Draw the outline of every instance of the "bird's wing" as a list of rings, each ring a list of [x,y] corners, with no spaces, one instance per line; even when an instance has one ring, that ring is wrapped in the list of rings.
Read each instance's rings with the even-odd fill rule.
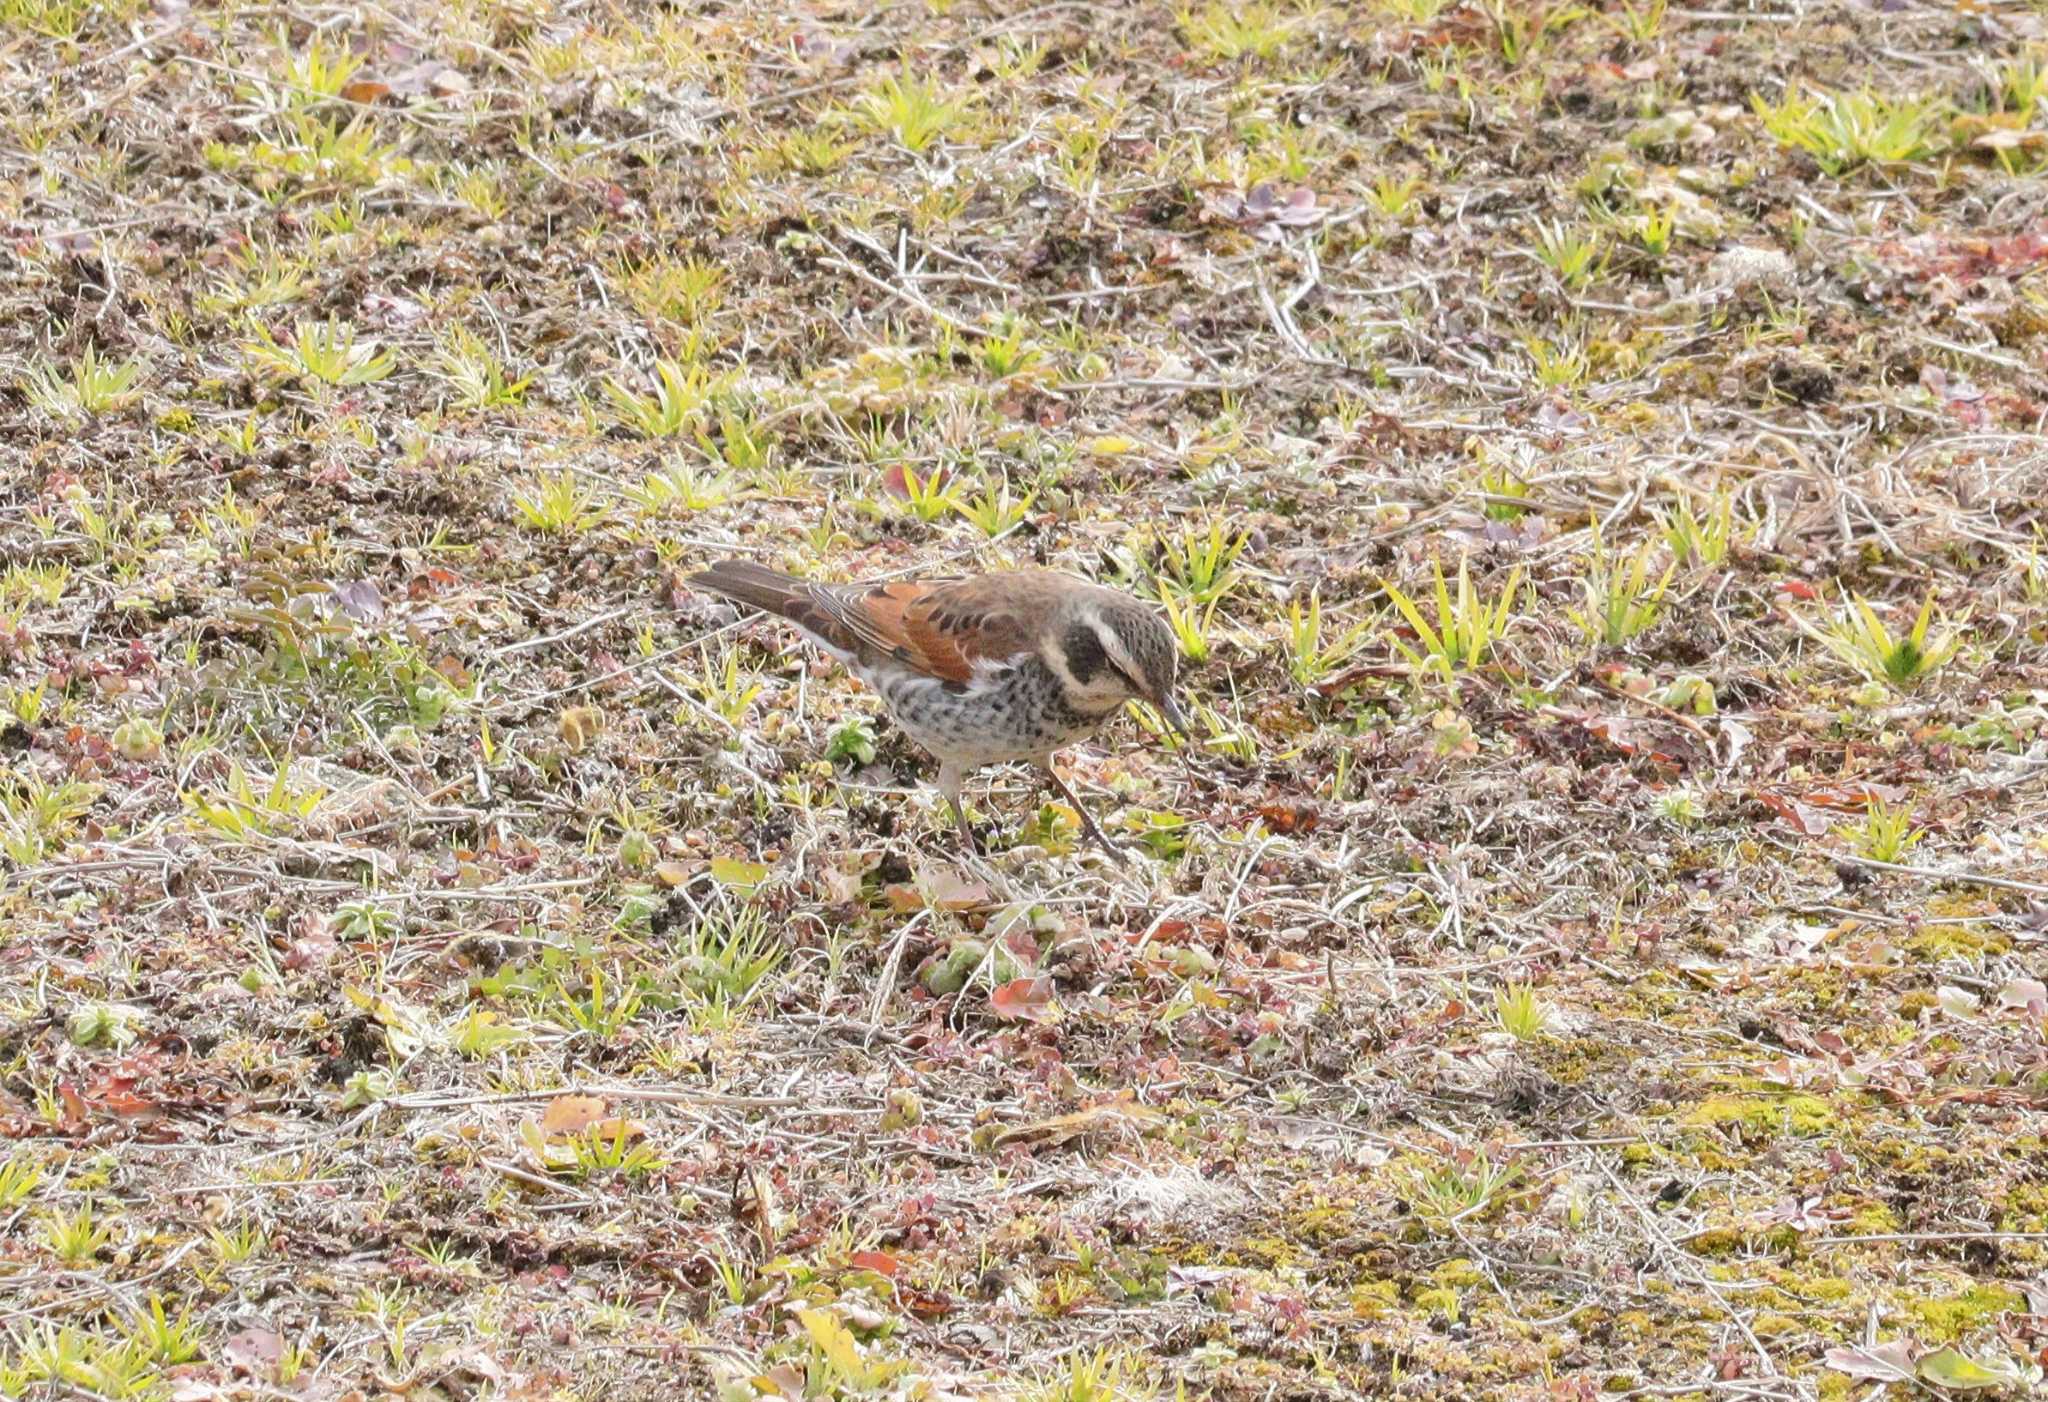
[[[917,671],[943,681],[966,684],[979,668],[1008,664],[1032,648],[1030,590],[1019,575],[994,575],[957,579],[899,581],[866,585],[814,587],[837,605],[837,616],[844,628],[868,646]]]
[[[943,681],[965,685],[979,667],[1005,664],[1031,649],[1034,613],[1042,613],[1039,581],[1028,573],[838,585],[813,583],[745,561],[727,560],[691,576],[691,583],[788,619],[822,645],[845,658],[885,656],[906,667]]]

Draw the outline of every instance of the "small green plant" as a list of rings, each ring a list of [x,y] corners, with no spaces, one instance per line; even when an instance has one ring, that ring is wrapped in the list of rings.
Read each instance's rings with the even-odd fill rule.
[[[230,1266],[244,1264],[254,1259],[267,1249],[269,1242],[267,1233],[259,1221],[249,1218],[225,1228],[217,1226],[208,1228],[208,1235],[215,1257],[221,1264]]]
[[[752,477],[759,477],[768,472],[773,455],[776,439],[765,425],[744,414],[729,409],[720,412],[719,437],[716,442],[700,430],[696,438],[708,456],[728,469]]]
[[[316,31],[302,47],[290,44],[286,35],[278,34],[279,48],[284,52],[296,54],[287,67],[284,96],[287,103],[307,104],[307,99],[333,99],[339,97],[350,81],[361,70],[362,60],[344,45],[331,43]]]
[[[46,1246],[55,1258],[67,1266],[78,1267],[90,1263],[113,1238],[114,1225],[95,1217],[92,1201],[88,1198],[81,1201],[75,1211],[69,1214],[50,1208],[39,1214],[38,1223]]]
[[[1523,339],[1524,348],[1528,354],[1538,382],[1546,388],[1557,389],[1568,388],[1585,380],[1590,368],[1590,360],[1584,349],[1565,343],[1555,344],[1544,338],[1531,336]]]
[[[644,317],[695,328],[709,321],[722,306],[729,272],[726,266],[714,259],[698,256],[683,258],[660,255],[621,265],[618,272],[628,302]]]
[[[960,125],[972,111],[972,98],[948,99],[937,84],[908,76],[891,76],[858,97],[854,110],[855,118],[875,133],[891,136],[911,154],[922,154]]]
[[[1580,290],[1601,273],[1605,264],[1602,238],[1597,232],[1568,229],[1560,222],[1548,223],[1538,220],[1535,225],[1533,254],[1538,261],[1551,270],[1568,290],[1575,292]]]
[[[619,423],[646,438],[675,437],[696,426],[703,411],[728,390],[731,378],[715,374],[693,360],[687,364],[662,357],[655,365],[656,384],[651,394],[639,394],[617,380],[607,379],[602,388],[612,407]]]
[[[602,969],[592,964],[582,989],[572,989],[566,981],[558,977],[554,986],[554,996],[545,1007],[551,1020],[568,1031],[584,1034],[601,1042],[610,1041],[628,1026],[640,1010],[645,994],[635,985],[629,984],[621,991],[610,991]]]
[[[582,483],[574,471],[565,469],[560,472],[535,478],[513,496],[513,505],[530,528],[544,533],[566,536],[580,535],[605,519],[606,511],[596,504],[596,490]]]
[[[30,772],[10,780],[0,780],[0,852],[22,866],[33,866],[61,852],[99,790],[75,778],[49,782]]]
[[[1938,154],[1946,148],[1947,105],[1938,98],[1883,96],[1868,89],[1855,93],[1841,93],[1791,84],[1778,104],[1752,93],[1751,103],[1769,135],[1781,145],[1806,152],[1829,177],[1838,177],[1862,165],[1900,165]]]
[[[1603,16],[1621,37],[1636,45],[1647,46],[1654,44],[1661,35],[1668,8],[1668,0],[1648,0],[1639,7],[1628,0],[1620,0],[1620,13]]]
[[[1704,521],[1695,516],[1689,499],[1682,496],[1671,512],[1659,511],[1656,515],[1661,536],[1678,565],[1717,567],[1726,561],[1733,535],[1733,497],[1724,492],[1716,496]]]
[[[257,324],[254,337],[241,346],[258,371],[273,378],[317,383],[334,387],[353,387],[388,379],[396,367],[395,354],[380,350],[377,341],[358,341],[354,326],[330,317],[325,322],[299,321],[290,340],[281,343],[265,325]]]
[[[762,685],[756,676],[742,670],[737,647],[726,646],[714,657],[707,652],[695,674],[685,679],[686,683],[706,708],[728,724],[735,725],[744,717],[751,702],[761,693]]]
[[[1868,801],[1864,818],[1858,826],[1839,829],[1841,834],[1859,855],[1880,862],[1899,863],[1924,836],[1924,830],[1914,825],[1910,804],[1893,805],[1876,796]]]
[[[906,463],[900,469],[902,484],[901,498],[908,510],[922,522],[930,523],[960,509],[959,484],[952,474],[940,466],[922,475]]]
[[[1581,583],[1585,598],[1585,608],[1568,610],[1568,616],[1594,641],[1610,647],[1624,646],[1656,623],[1661,615],[1664,596],[1677,564],[1669,564],[1653,584],[1648,575],[1649,542],[1643,542],[1634,552],[1610,559],[1603,544],[1597,520],[1593,526],[1593,555]]]
[[[283,834],[310,818],[327,796],[327,790],[316,783],[295,781],[288,763],[279,767],[266,786],[261,789],[238,761],[232,765],[223,788],[211,793],[187,789],[180,797],[192,821],[199,828],[233,840],[267,839]]]
[[[1679,827],[1689,827],[1700,821],[1705,811],[1699,795],[1691,789],[1675,786],[1657,795],[1655,805],[1658,817]]]
[[[741,489],[738,480],[730,471],[718,470],[678,457],[662,469],[646,476],[638,487],[627,490],[627,497],[646,514],[657,515],[711,510],[734,499]]]
[[[0,574],[0,603],[27,604],[54,607],[64,599],[72,574],[71,566],[61,562],[26,562],[12,565]]]
[[[95,348],[88,346],[82,354],[71,359],[63,373],[51,362],[33,366],[17,384],[33,406],[57,417],[94,416],[109,413],[133,403],[141,394],[135,386],[145,368],[139,360],[102,361]]]
[[[341,939],[352,942],[386,942],[403,932],[404,922],[395,910],[376,901],[362,900],[344,903],[336,909],[334,917],[335,932]]]
[[[815,126],[789,133],[781,137],[774,148],[775,155],[785,167],[804,175],[815,177],[828,174],[859,148],[857,142],[848,139],[829,127]]]
[[[460,1055],[470,1060],[482,1060],[500,1052],[523,1047],[531,1039],[523,1029],[502,1024],[497,1013],[489,1010],[472,1008],[447,1032],[447,1044]]]
[[[1013,497],[1006,477],[992,484],[985,484],[981,496],[969,501],[955,501],[953,509],[973,524],[987,537],[992,540],[1004,535],[1025,519],[1036,499],[1036,493],[1029,493],[1021,498]]]
[[[1191,595],[1176,593],[1161,580],[1158,587],[1162,609],[1182,655],[1197,665],[1207,660],[1212,652],[1209,636],[1220,600],[1213,600],[1204,606]]]
[[[1631,233],[1651,259],[1661,259],[1670,249],[1676,235],[1677,228],[1675,211],[1669,206],[1644,205],[1629,223]]]
[[[1826,630],[1818,630],[1798,619],[1800,626],[1841,660],[1873,680],[1903,692],[1918,684],[1953,657],[1961,643],[1954,629],[1930,640],[1930,627],[1934,617],[1936,595],[1930,590],[1909,632],[1896,638],[1868,602],[1852,592],[1851,601]]]
[[[1214,605],[1238,586],[1242,577],[1235,565],[1250,540],[1247,532],[1229,536],[1219,520],[1211,520],[1206,528],[1190,528],[1178,538],[1159,537],[1157,543],[1161,557],[1157,572],[1158,580],[1198,604]]]
[[[1411,1168],[1408,1177],[1408,1199],[1423,1220],[1434,1223],[1446,1223],[1483,1215],[1500,1201],[1520,1179],[1520,1172],[1514,1165],[1497,1165],[1483,1151],[1457,1155],[1442,1163]]]
[[[1214,0],[1198,12],[1183,8],[1178,17],[1178,25],[1189,48],[1213,61],[1234,62],[1247,58],[1259,60],[1273,59],[1288,46],[1302,22],[1302,18],[1267,0],[1251,0],[1247,3],[1233,4]]]
[[[1496,989],[1494,995],[1494,1018],[1500,1029],[1519,1041],[1532,1041],[1543,1035],[1549,1024],[1551,1014],[1531,984],[1520,982],[1510,982]]]
[[[1305,609],[1299,601],[1290,601],[1285,636],[1289,673],[1298,686],[1313,687],[1334,673],[1366,645],[1376,628],[1378,618],[1368,618],[1331,637],[1325,637],[1325,625],[1318,591],[1312,590]]]
[[[1043,362],[1043,353],[1036,341],[1030,339],[1028,326],[1019,318],[1005,317],[996,332],[983,336],[976,350],[976,357],[991,379],[1001,381],[1031,372]]]
[[[436,357],[437,370],[451,390],[455,407],[463,411],[518,406],[533,376],[508,379],[504,367],[483,340],[465,327],[457,325],[450,328]]]
[[[1111,1353],[1107,1346],[1088,1350],[1077,1347],[1068,1352],[1057,1364],[1036,1374],[1020,1397],[1020,1402],[1142,1402],[1156,1394],[1144,1380],[1143,1366],[1124,1356]]]
[[[1383,174],[1377,177],[1371,190],[1366,193],[1365,200],[1370,207],[1384,218],[1398,220],[1404,217],[1414,205],[1423,183],[1419,177],[1407,177],[1397,178],[1391,174]]]
[[[1485,498],[1482,513],[1488,520],[1504,522],[1519,520],[1527,514],[1528,508],[1525,504],[1533,494],[1532,484],[1504,466],[1489,466],[1481,471],[1477,482],[1478,488]]]
[[[24,1155],[16,1154],[0,1164],[0,1211],[9,1211],[23,1203],[44,1180],[43,1171],[35,1162]]]
[[[681,982],[691,995],[702,1002],[736,1010],[751,1002],[765,981],[781,964],[785,951],[769,929],[759,906],[749,904],[734,908],[711,909],[693,923],[679,953]]]
[[[1494,604],[1488,605],[1471,584],[1467,559],[1460,557],[1455,597],[1450,591],[1439,560],[1434,563],[1436,618],[1434,624],[1424,618],[1417,604],[1389,581],[1380,581],[1391,601],[1417,635],[1419,646],[1412,649],[1396,635],[1388,634],[1392,646],[1414,669],[1436,671],[1448,683],[1454,685],[1457,672],[1480,667],[1506,633],[1515,596],[1521,582],[1521,568],[1516,566]]]

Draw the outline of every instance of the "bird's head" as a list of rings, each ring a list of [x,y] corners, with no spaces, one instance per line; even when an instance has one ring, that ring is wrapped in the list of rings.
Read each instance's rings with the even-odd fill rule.
[[[1189,732],[1175,695],[1180,654],[1172,630],[1154,610],[1136,599],[1113,590],[1090,587],[1076,594],[1070,606],[1057,611],[1048,659],[1059,676],[1070,704],[1085,714],[1106,714],[1133,697],[1151,703],[1174,730],[1184,736]]]

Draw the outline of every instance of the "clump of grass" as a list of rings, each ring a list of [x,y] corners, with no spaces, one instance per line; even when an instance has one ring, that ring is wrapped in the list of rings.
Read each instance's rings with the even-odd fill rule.
[[[253,337],[241,347],[259,373],[278,379],[292,379],[338,387],[353,387],[388,379],[396,367],[395,354],[381,350],[375,340],[359,340],[352,324],[330,317],[324,322],[298,321],[289,340],[280,342],[267,327],[258,325]]]
[[[1377,618],[1365,619],[1328,638],[1318,592],[1312,591],[1305,609],[1298,601],[1290,603],[1285,637],[1289,674],[1302,687],[1314,686],[1335,672],[1365,645],[1377,624]]]
[[[1488,605],[1471,583],[1468,560],[1460,558],[1454,596],[1444,576],[1440,560],[1434,561],[1435,591],[1435,621],[1427,620],[1416,602],[1384,578],[1380,582],[1398,611],[1417,635],[1419,646],[1411,647],[1395,634],[1388,634],[1391,645],[1415,669],[1437,672],[1446,682],[1455,685],[1457,673],[1481,666],[1507,632],[1515,595],[1522,579],[1519,565],[1515,568],[1495,601]]]
[[[1494,1012],[1496,1025],[1519,1041],[1531,1041],[1543,1035],[1549,1024],[1551,1014],[1531,984],[1512,982],[1496,989],[1494,996]]]
[[[437,370],[451,390],[455,407],[464,411],[516,406],[521,403],[533,376],[510,379],[498,358],[479,336],[458,324],[450,328],[436,357]]]
[[[582,534],[604,519],[605,510],[596,504],[596,490],[580,481],[574,472],[566,469],[555,474],[538,476],[513,496],[514,507],[528,526],[544,533],[567,536]]]
[[[1916,96],[1888,97],[1867,89],[1852,94],[1792,85],[1775,105],[1752,93],[1751,103],[1770,136],[1782,146],[1803,151],[1828,175],[1836,178],[1862,165],[1896,166],[1938,154],[1946,148],[1947,105],[1942,99]]]
[[[1894,805],[1874,796],[1868,802],[1864,818],[1859,825],[1839,829],[1841,834],[1859,855],[1876,861],[1899,863],[1925,835],[1924,830],[1914,825],[1911,804]]]
[[[1695,515],[1689,499],[1681,498],[1672,510],[1656,512],[1660,535],[1677,564],[1717,567],[1725,562],[1733,537],[1733,498],[1725,492],[1717,496],[1704,519]]]
[[[138,359],[115,361],[101,359],[95,348],[88,346],[82,354],[71,359],[63,369],[48,361],[33,366],[17,384],[33,406],[56,417],[98,416],[126,407],[141,396],[136,386],[144,367]]]
[[[1157,545],[1161,559],[1156,572],[1159,582],[1199,604],[1214,604],[1237,587],[1243,577],[1235,565],[1250,541],[1248,533],[1228,534],[1220,521],[1213,520],[1204,528],[1190,528],[1177,537],[1158,536]]]
[[[1954,629],[1929,639],[1935,611],[1935,594],[1930,590],[1910,630],[1896,637],[1866,600],[1852,592],[1851,601],[1824,631],[1795,618],[1796,623],[1840,659],[1872,680],[1900,691],[1912,689],[1953,657],[1962,641]]]
[[[878,134],[890,136],[912,154],[922,154],[963,124],[972,111],[972,97],[948,98],[937,84],[913,77],[891,75],[858,97],[853,110],[856,120]]]
[[[1244,59],[1270,60],[1285,50],[1305,18],[1266,0],[1235,4],[1214,0],[1198,12],[1184,7],[1177,20],[1189,49],[1213,61],[1232,62]]]
[[[607,379],[602,386],[620,424],[645,437],[674,437],[695,426],[704,410],[730,386],[729,377],[717,375],[693,360],[687,363],[662,357],[655,365],[656,383],[650,393],[637,392],[617,380]]]
[[[1538,220],[1534,226],[1532,253],[1538,261],[1551,270],[1568,290],[1575,292],[1583,288],[1603,271],[1606,262],[1603,241],[1597,231],[1569,229],[1561,222],[1548,223]]]
[[[1664,596],[1677,564],[1671,562],[1653,584],[1648,574],[1649,542],[1644,542],[1632,553],[1612,558],[1607,555],[1597,521],[1593,525],[1593,555],[1581,583],[1586,605],[1567,614],[1592,640],[1610,647],[1624,646],[1656,623],[1661,615]]]

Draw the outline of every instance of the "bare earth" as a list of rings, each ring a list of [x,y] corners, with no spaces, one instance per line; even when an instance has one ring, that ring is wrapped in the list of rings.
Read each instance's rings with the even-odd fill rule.
[[[2048,22],[2039,3],[1469,4],[697,3],[0,1],[0,1126],[0,1396],[127,1399],[338,1398],[1892,1398],[2039,1393],[2048,1324]],[[1114,869],[1020,770],[969,788],[987,859],[965,860],[918,755],[839,669],[679,580],[728,552],[828,580],[1048,563],[1163,602],[1182,640],[1198,743],[1180,754],[1141,707],[1068,756],[1078,791],[1136,858]]]

